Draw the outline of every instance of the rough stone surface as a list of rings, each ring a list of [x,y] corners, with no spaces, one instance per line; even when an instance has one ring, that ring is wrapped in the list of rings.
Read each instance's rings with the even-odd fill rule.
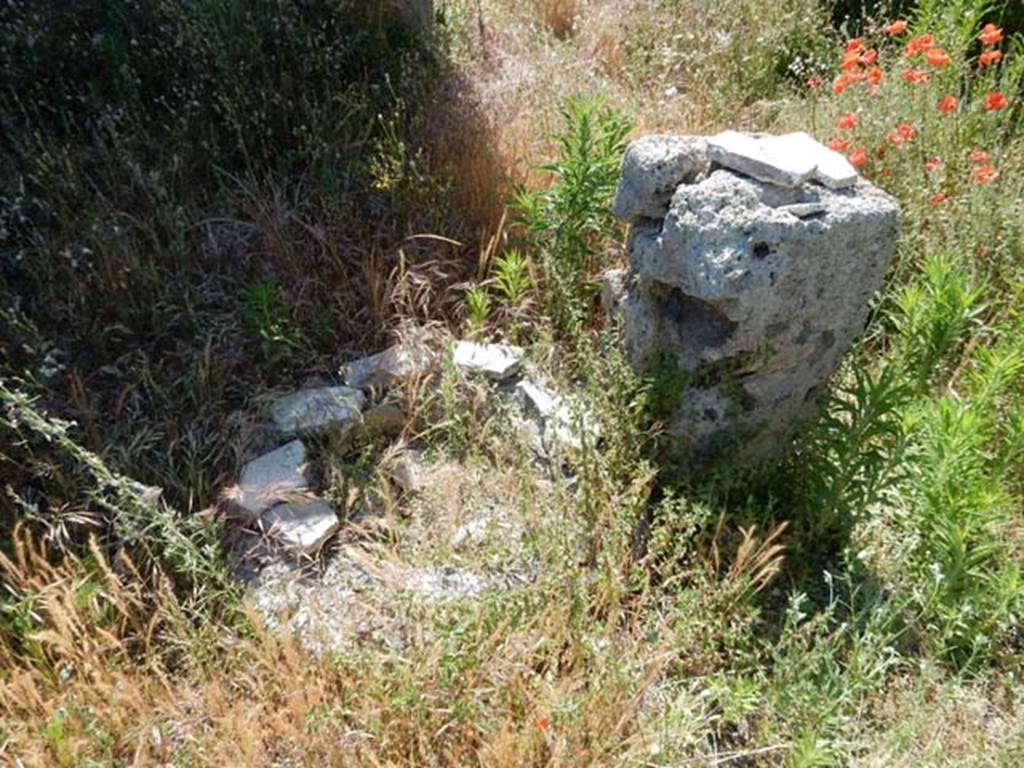
[[[563,449],[580,450],[583,445],[583,437],[596,438],[596,430],[590,420],[582,413],[578,403],[573,403],[557,393],[529,380],[524,380],[516,383],[516,390],[522,397],[527,407],[540,421],[540,432],[543,446],[548,453],[558,453]]]
[[[418,451],[407,451],[400,456],[396,460],[390,474],[392,480],[403,492],[410,493],[417,491],[423,483],[422,457]]]
[[[799,186],[812,178],[816,168],[815,154],[804,151],[792,137],[757,136],[729,130],[708,139],[708,155],[712,162],[769,183],[791,187]]]
[[[280,432],[289,437],[330,430],[347,433],[359,422],[360,414],[366,403],[366,398],[361,391],[347,387],[327,387],[301,390],[279,399],[271,406],[271,417]]]
[[[481,343],[469,341],[458,341],[455,346],[453,354],[453,361],[456,366],[466,371],[481,374],[495,381],[504,381],[515,375],[519,371],[524,351],[517,347],[505,345]]]
[[[298,552],[305,554],[314,554],[339,527],[339,520],[333,508],[321,499],[309,498],[276,505],[265,511],[260,518],[265,531]]]
[[[375,387],[388,387],[407,377],[416,377],[424,375],[432,369],[435,363],[435,356],[428,346],[420,343],[411,342],[396,344],[379,353],[346,364],[341,371],[347,386],[364,389]]]
[[[612,204],[613,211],[617,217],[629,220],[640,218],[660,218],[664,216],[675,189],[682,183],[691,183],[708,169],[707,143],[703,138],[673,135],[649,135],[631,142],[624,155],[621,171],[621,181]]]
[[[229,495],[236,506],[251,516],[257,516],[276,503],[290,500],[303,494],[309,490],[305,447],[300,440],[295,440],[246,464],[238,484]]]
[[[623,298],[627,292],[628,276],[628,270],[619,268],[612,268],[603,272],[600,279],[601,291],[601,303],[605,313],[610,316],[616,313]]]
[[[880,287],[898,237],[899,207],[890,196],[864,180],[839,191],[815,184],[787,187],[767,183],[721,168],[695,183],[678,186],[664,219],[634,218],[630,247],[631,287],[621,305],[627,348],[638,367],[656,371],[672,365],[695,381],[681,394],[672,429],[700,451],[736,439],[744,455],[771,454],[785,446],[795,424],[812,413],[817,397],[852,340],[864,327],[871,298]]]

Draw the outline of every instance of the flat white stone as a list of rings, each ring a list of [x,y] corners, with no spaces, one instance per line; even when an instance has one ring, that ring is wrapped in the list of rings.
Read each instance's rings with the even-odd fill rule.
[[[807,202],[805,203],[796,203],[779,207],[777,210],[783,211],[792,215],[798,218],[802,218],[827,211],[826,204],[819,202]]]
[[[797,132],[778,137],[779,142],[789,145],[790,151],[802,153],[813,159],[816,167],[812,179],[831,189],[841,189],[855,184],[860,175],[841,153],[835,151],[822,144],[805,132]]]
[[[454,348],[453,363],[461,369],[482,374],[496,381],[503,381],[514,375],[519,370],[524,350],[511,346],[463,341],[459,341]]]
[[[307,491],[309,487],[305,447],[300,440],[295,440],[246,464],[242,471],[241,479],[231,495],[235,504],[255,517],[273,505]]]
[[[366,403],[366,397],[360,390],[344,387],[326,387],[321,388],[301,390],[277,400],[271,407],[271,416],[278,429],[286,436],[304,435],[333,428],[347,434],[359,421],[361,412]]]
[[[792,187],[798,186],[810,180],[816,168],[816,152],[806,150],[803,141],[796,138],[799,134],[789,134],[783,137],[769,136],[755,136],[728,130],[708,139],[707,148],[709,158],[715,163],[765,182]]]
[[[430,370],[434,363],[434,355],[426,345],[414,343],[395,344],[379,353],[346,364],[342,369],[343,379],[348,386],[357,388],[386,387],[405,377],[422,375]]]
[[[516,388],[523,395],[526,402],[538,415],[542,423],[543,437],[550,447],[552,443],[575,450],[581,450],[583,443],[581,438],[585,435],[591,438],[597,438],[597,428],[584,414],[577,414],[569,402],[562,396],[528,380],[517,383]]]
[[[548,419],[557,414],[561,404],[561,397],[555,393],[528,380],[517,382],[516,389],[523,394],[526,401],[538,414],[543,419]]]
[[[339,520],[333,508],[318,497],[274,505],[262,514],[261,520],[267,533],[279,539],[291,548],[305,554],[315,553],[339,527]]]

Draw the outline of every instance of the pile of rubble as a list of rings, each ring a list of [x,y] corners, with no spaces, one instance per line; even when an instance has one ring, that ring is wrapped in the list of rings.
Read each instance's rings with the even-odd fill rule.
[[[282,445],[244,464],[238,483],[224,495],[230,512],[297,554],[314,555],[337,531],[341,523],[338,514],[317,492],[305,442],[313,438],[332,437],[343,438],[368,421],[405,421],[404,413],[383,400],[388,391],[404,380],[435,375],[444,356],[424,343],[397,344],[379,353],[347,364],[342,370],[343,385],[303,389],[277,399],[269,407],[270,420]],[[539,453],[554,454],[560,447],[579,448],[580,432],[573,428],[574,413],[569,400],[530,378],[521,378],[524,350],[513,346],[457,340],[450,348],[451,365],[468,376],[480,376],[501,386],[502,393],[511,396],[526,417],[519,425],[529,431]],[[414,481],[403,476],[413,470],[399,463],[394,479],[399,486],[415,485]]]

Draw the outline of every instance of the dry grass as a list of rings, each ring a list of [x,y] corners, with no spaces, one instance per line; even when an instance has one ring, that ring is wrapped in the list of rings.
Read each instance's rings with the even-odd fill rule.
[[[472,658],[459,659],[457,673],[450,677],[452,645],[444,639],[415,644],[400,656],[314,657],[289,640],[261,631],[255,617],[249,637],[195,636],[171,592],[145,590],[119,576],[96,548],[89,564],[67,555],[54,564],[28,538],[19,536],[15,560],[0,559],[0,569],[12,592],[30,599],[36,630],[15,638],[5,634],[0,645],[0,759],[21,766],[84,765],[89,759],[101,763],[271,766],[292,760],[307,764],[418,766],[479,764],[498,766],[603,764],[635,738],[638,694],[658,670],[658,653],[636,671],[608,663],[613,655],[635,656],[642,646],[624,636],[614,640],[615,646],[595,655],[582,646],[574,632],[571,601],[554,601],[522,623],[471,614],[462,628],[472,637]],[[188,656],[174,653],[180,642],[189,649]],[[194,652],[205,643],[205,656]]]
[[[576,29],[577,20],[581,12],[581,0],[534,0],[535,12],[545,28],[560,40],[565,40],[572,36]]]

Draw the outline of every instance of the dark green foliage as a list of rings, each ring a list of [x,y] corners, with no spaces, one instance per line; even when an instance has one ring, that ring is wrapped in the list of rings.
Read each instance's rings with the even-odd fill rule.
[[[364,3],[353,0],[202,0],[135,0],[117,3],[14,0],[0,9],[0,111],[5,150],[32,154],[26,135],[41,131],[61,141],[110,147],[126,140],[144,143],[151,152],[160,153],[162,143],[175,137],[174,153],[197,165],[209,160],[221,167],[283,166],[325,157],[342,150],[371,125],[377,111],[390,97],[383,85],[388,77],[399,77],[402,54],[415,50],[415,38],[402,25],[377,23]]]

